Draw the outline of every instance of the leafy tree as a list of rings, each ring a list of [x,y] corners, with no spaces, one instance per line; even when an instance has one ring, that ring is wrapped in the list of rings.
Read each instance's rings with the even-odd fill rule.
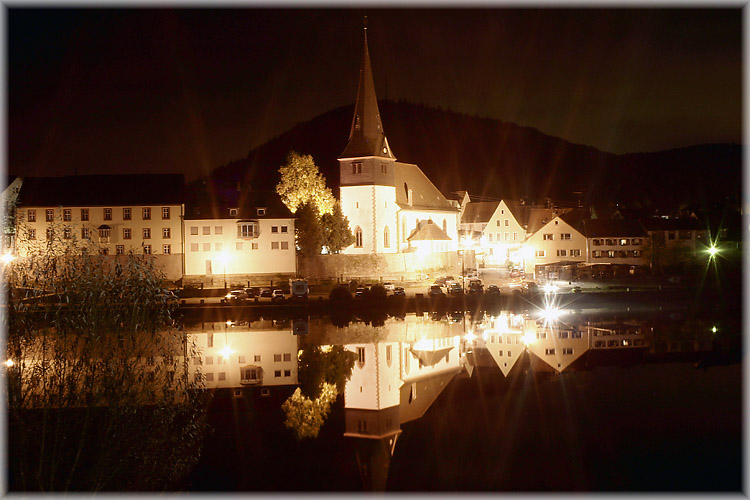
[[[337,396],[336,387],[332,385],[324,383],[321,388],[320,395],[316,399],[311,399],[303,395],[299,387],[281,406],[286,416],[284,423],[286,427],[294,430],[298,439],[311,438],[316,438],[330,411],[331,404],[335,401]]]
[[[298,247],[303,254],[308,256],[317,255],[321,253],[323,242],[323,233],[320,225],[318,213],[315,207],[312,203],[306,202],[301,205],[297,211],[297,219],[295,224]]]
[[[338,253],[355,242],[355,237],[350,228],[348,219],[344,215],[341,208],[340,202],[336,201],[330,214],[325,213],[321,215],[321,224],[324,236],[323,243],[328,248],[330,253]]]
[[[311,155],[304,155],[291,151],[287,156],[286,163],[278,169],[282,177],[275,190],[280,196],[282,200],[292,213],[296,213],[299,207],[305,203],[310,203],[315,206],[318,213],[323,214],[332,213],[335,201],[330,188],[326,187],[325,179],[319,171]]]
[[[8,298],[3,325],[8,333],[6,346],[9,489],[28,491],[103,490],[144,490],[174,487],[198,460],[203,435],[206,429],[201,380],[190,375],[188,361],[196,350],[173,325],[173,306],[161,284],[163,277],[147,256],[128,255],[114,258],[96,254],[96,248],[53,240],[41,251],[32,251],[3,268],[3,285]]]

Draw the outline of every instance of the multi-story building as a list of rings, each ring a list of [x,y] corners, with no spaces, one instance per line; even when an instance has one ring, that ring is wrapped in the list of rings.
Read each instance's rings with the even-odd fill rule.
[[[296,271],[295,222],[293,215],[276,194],[271,192],[250,192],[237,197],[229,203],[224,202],[190,206],[184,223],[185,245],[185,283],[200,284],[210,287],[252,284],[256,282],[266,284],[268,280],[292,278]]]
[[[179,280],[183,273],[183,252],[182,219],[184,215],[184,177],[180,175],[88,175],[84,176],[24,178],[16,206],[16,252],[21,258],[37,250],[51,250],[58,248],[91,246],[102,254],[116,256],[130,253],[150,255],[169,280]]]
[[[350,254],[374,254],[410,251],[410,236],[421,228],[420,221],[432,221],[438,231],[432,231],[429,237],[444,243],[436,244],[436,248],[454,250],[458,248],[458,224],[459,210],[457,202],[448,200],[432,183],[417,165],[397,162],[385,135],[377,103],[370,61],[365,27],[364,49],[356,104],[347,146],[339,158],[340,172],[340,199],[343,213],[348,219],[356,242],[343,252]]]
[[[525,247],[525,272],[527,276],[533,275],[538,278],[543,274],[541,269],[553,264],[563,264],[567,266],[574,266],[579,263],[586,262],[586,237],[577,229],[584,213],[580,210],[569,210],[561,213],[552,209],[535,209],[530,215],[529,229],[530,235],[527,239]],[[561,278],[559,275],[545,277]]]

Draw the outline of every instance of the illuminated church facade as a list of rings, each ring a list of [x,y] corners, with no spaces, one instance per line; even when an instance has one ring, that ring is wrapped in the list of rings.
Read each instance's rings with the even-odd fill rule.
[[[348,219],[356,242],[345,250],[345,254],[376,254],[406,252],[445,252],[458,250],[459,210],[457,204],[445,198],[417,165],[398,162],[385,135],[376,97],[365,28],[364,47],[357,97],[348,143],[338,160],[340,169],[340,199],[343,213]]]

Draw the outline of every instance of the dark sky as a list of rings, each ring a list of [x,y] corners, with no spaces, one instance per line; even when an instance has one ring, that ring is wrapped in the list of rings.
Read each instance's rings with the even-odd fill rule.
[[[75,173],[185,173],[190,178],[245,155],[254,147],[304,121],[354,101],[362,48],[362,18],[368,14],[368,37],[376,87],[380,98],[402,99],[532,126],[546,133],[615,153],[650,151],[700,143],[741,141],[741,9],[506,9],[460,10],[200,9],[7,9],[8,172],[17,175],[67,175]]]

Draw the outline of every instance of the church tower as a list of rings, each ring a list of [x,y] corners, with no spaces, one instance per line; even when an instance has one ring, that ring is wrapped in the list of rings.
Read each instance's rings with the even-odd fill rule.
[[[397,211],[395,181],[396,159],[391,150],[384,132],[377,102],[367,41],[367,28],[365,23],[364,32],[364,46],[357,97],[347,146],[338,159],[340,167],[340,199],[343,213],[349,220],[351,229],[355,236],[355,244],[347,248],[343,253],[360,254],[393,253],[398,251],[397,234]]]

